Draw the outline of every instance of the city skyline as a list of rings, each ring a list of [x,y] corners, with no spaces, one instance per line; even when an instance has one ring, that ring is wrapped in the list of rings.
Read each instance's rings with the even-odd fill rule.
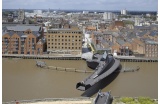
[[[26,0],[28,1],[22,0],[13,0],[15,1],[9,0],[2,0],[2,9],[37,9],[67,9],[82,10],[119,10],[126,9],[132,11],[158,11],[158,0],[133,0],[125,0],[121,1],[117,0],[100,0],[96,1],[88,0],[83,1],[77,0],[74,2],[75,0],[58,0],[60,1],[52,0]],[[41,6],[42,5],[44,6]]]

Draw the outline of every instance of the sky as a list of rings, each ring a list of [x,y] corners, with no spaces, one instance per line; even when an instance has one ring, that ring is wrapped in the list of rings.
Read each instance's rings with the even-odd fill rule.
[[[66,9],[83,10],[121,10],[123,9],[137,11],[157,11],[158,9],[158,0],[2,0],[2,9],[50,9]]]

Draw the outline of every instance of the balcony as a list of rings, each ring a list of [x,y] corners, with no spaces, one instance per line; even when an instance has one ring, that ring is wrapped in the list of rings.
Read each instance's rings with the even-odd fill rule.
[[[2,41],[10,41],[7,39],[2,39]]]
[[[24,47],[24,45],[21,45],[21,47]]]
[[[14,48],[18,48],[20,46],[14,46]]]
[[[20,42],[14,42],[14,44],[18,44]]]
[[[18,39],[11,39],[11,41],[18,41]]]
[[[25,41],[25,39],[21,39],[21,41]]]

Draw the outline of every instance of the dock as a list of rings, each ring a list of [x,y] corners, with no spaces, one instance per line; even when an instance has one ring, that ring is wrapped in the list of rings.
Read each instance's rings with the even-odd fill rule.
[[[30,59],[42,59],[57,60],[81,60],[81,55],[57,55],[59,56],[46,54],[42,55],[32,55],[16,54],[2,54],[2,58],[15,58]],[[125,56],[115,56],[113,57],[120,60],[120,62],[158,62],[158,58],[151,58],[141,57]]]
[[[114,58],[118,59],[122,62],[158,62],[158,58],[153,58],[141,57],[127,56],[114,56]]]
[[[46,54],[42,55],[31,55],[17,54],[2,54],[2,58],[16,58],[31,59],[45,59],[60,60],[81,60],[81,55],[57,55],[59,56],[54,55],[50,55]]]

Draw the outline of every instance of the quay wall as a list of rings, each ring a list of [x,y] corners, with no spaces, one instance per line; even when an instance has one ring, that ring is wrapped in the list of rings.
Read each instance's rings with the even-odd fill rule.
[[[81,57],[81,55],[57,55],[59,56],[47,55],[48,54],[44,55],[28,55],[14,54],[2,54],[2,58],[16,58],[31,59],[46,59],[61,60],[82,60]],[[122,62],[158,62],[158,58],[152,58],[138,57],[134,57],[120,56],[114,56],[115,58],[120,60]]]

